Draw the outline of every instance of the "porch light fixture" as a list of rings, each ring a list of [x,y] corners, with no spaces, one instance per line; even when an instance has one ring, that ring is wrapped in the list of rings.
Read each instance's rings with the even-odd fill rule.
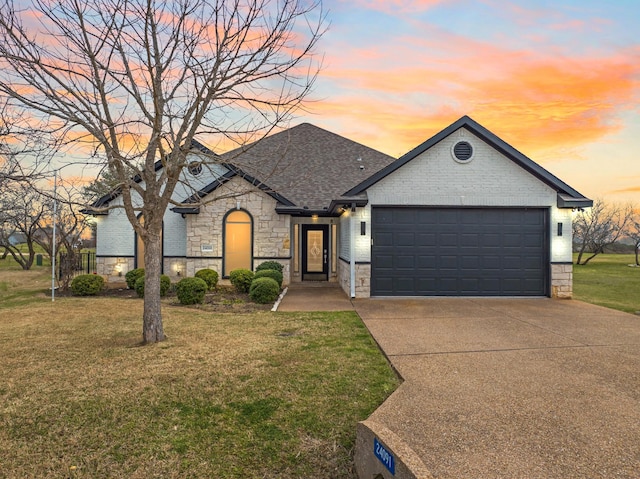
[[[563,236],[563,224],[562,222],[558,222],[557,225],[557,236]]]
[[[313,221],[317,221],[318,220],[318,216],[317,214],[313,214],[311,217]]]
[[[366,234],[366,222],[364,221],[363,220],[360,224],[360,230],[361,228],[360,235],[365,236]]]
[[[240,200],[237,200],[236,203],[236,210],[240,210],[241,208],[241,204]]]

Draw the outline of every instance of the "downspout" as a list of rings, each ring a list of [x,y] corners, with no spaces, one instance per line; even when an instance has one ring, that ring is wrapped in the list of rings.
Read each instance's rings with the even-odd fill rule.
[[[356,279],[355,262],[355,243],[354,226],[355,222],[354,219],[355,208],[355,204],[352,204],[351,211],[351,215],[349,216],[349,220],[350,228],[349,226],[350,242],[350,297],[355,299],[356,292],[355,283]]]

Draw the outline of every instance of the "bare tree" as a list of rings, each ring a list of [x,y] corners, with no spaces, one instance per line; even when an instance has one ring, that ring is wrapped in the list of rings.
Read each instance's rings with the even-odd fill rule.
[[[90,147],[92,155],[86,159],[102,166],[117,178],[125,214],[145,246],[145,289],[142,339],[146,343],[164,340],[160,299],[161,243],[162,220],[186,164],[186,157],[195,134],[203,134],[215,142],[241,144],[259,139],[290,120],[310,92],[319,67],[312,53],[323,31],[324,17],[319,2],[302,0],[180,0],[169,2],[150,0],[98,0],[89,3],[78,0],[34,0],[20,11],[11,0],[4,0],[0,6],[0,92],[71,141]],[[128,176],[132,169],[138,182]]]
[[[633,208],[629,205],[620,205],[616,204],[608,205],[601,199],[596,199],[592,207],[579,213],[573,222],[573,237],[578,249],[577,265],[584,265],[599,254],[603,253],[605,248],[615,243],[624,233],[632,216]],[[585,253],[590,255],[583,260]]]
[[[82,193],[72,185],[61,179],[56,186],[55,199],[57,203],[55,219],[53,215],[53,208],[49,207],[41,221],[42,227],[34,239],[51,258],[54,252],[63,254],[64,260],[58,261],[58,279],[60,288],[64,291],[68,290],[75,273],[82,247],[81,242],[82,236],[89,228],[86,215],[80,212],[81,197]],[[50,206],[54,198],[54,192],[49,190],[40,193]],[[53,226],[54,220],[56,225],[55,246],[54,250]]]
[[[635,254],[635,264],[640,267],[639,255],[640,257],[640,210],[634,209],[633,215],[629,222],[629,226],[627,230],[627,234],[632,241],[633,241]]]
[[[42,201],[41,196],[26,183],[13,182],[3,188],[3,193],[0,199],[0,246],[4,247],[24,270],[29,270],[34,263],[36,238],[40,231],[47,213],[50,209],[49,205]],[[24,239],[27,249],[25,253],[19,245],[13,243],[12,236],[17,234],[21,235]]]

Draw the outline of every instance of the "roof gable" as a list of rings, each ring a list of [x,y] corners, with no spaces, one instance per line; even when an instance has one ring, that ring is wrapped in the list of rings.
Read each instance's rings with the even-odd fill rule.
[[[461,128],[465,128],[479,138],[532,175],[555,190],[558,194],[558,207],[564,208],[579,207],[589,207],[593,202],[571,187],[491,132],[469,117],[464,116],[438,133],[407,153],[391,164],[372,175],[344,194],[346,196],[355,196],[363,193],[369,188],[384,178],[426,151]]]

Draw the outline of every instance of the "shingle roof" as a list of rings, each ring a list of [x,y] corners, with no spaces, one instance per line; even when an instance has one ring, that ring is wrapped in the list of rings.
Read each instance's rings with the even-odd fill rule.
[[[315,211],[321,211],[329,208],[332,201],[341,198],[344,192],[352,188],[379,170],[394,162],[395,158],[353,141],[308,123],[304,123],[260,140],[254,143],[221,155],[224,162],[230,163],[242,171],[266,185],[275,193],[287,199],[295,206]]]

